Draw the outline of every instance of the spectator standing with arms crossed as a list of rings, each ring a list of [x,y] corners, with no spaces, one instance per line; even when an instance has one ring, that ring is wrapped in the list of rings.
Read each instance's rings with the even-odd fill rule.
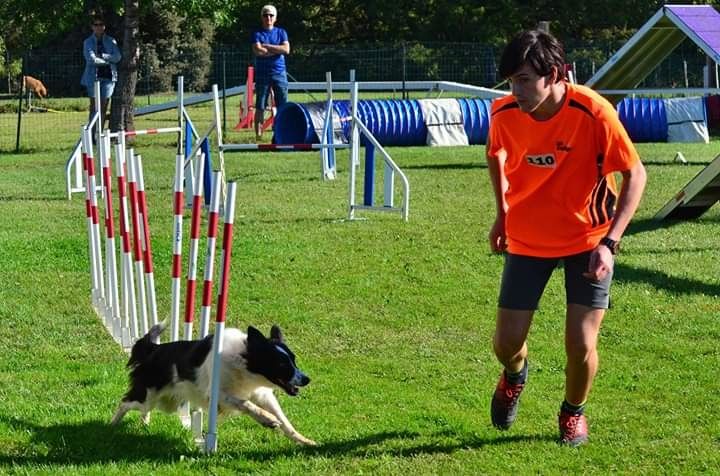
[[[262,125],[264,118],[264,110],[266,109],[271,87],[274,95],[276,107],[279,108],[287,102],[288,92],[288,84],[285,57],[291,52],[287,32],[282,28],[274,26],[277,19],[277,9],[272,5],[264,5],[261,10],[261,16],[262,28],[254,32],[252,36],[252,50],[255,56],[255,86],[256,90],[254,127],[257,141],[262,139]]]
[[[93,34],[83,41],[83,53],[85,60],[85,67],[80,84],[86,87],[90,99],[89,108],[89,118],[92,118],[95,111],[95,102],[94,83],[97,79],[100,83],[100,91],[101,103],[100,107],[101,119],[99,123],[100,130],[104,127],[104,122],[107,116],[108,105],[118,78],[117,65],[121,59],[121,52],[115,39],[105,33],[105,22],[101,15],[93,15],[92,20]]]
[[[600,326],[607,308],[614,261],[622,235],[638,207],[646,181],[646,173],[637,153],[611,104],[589,88],[564,81],[565,58],[562,46],[553,36],[537,30],[521,32],[505,47],[500,64],[500,74],[510,81],[512,94],[493,103],[487,150],[488,167],[497,207],[496,219],[488,235],[492,251],[505,252],[494,339],[495,354],[504,368],[491,402],[491,419],[494,426],[506,431],[516,418],[520,396],[528,377],[528,349],[526,341],[533,316],[545,287],[555,267],[560,263],[564,265],[566,297],[565,336],[566,366],[565,394],[558,417],[561,443],[576,446],[587,442],[588,434],[585,406],[598,365],[597,343]],[[622,175],[622,186],[618,195],[614,178],[615,171]]]

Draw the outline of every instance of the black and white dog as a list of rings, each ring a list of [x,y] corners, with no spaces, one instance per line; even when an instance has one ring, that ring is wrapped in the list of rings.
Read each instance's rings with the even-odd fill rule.
[[[247,414],[266,427],[279,428],[291,439],[304,446],[317,444],[296,431],[283,412],[272,390],[277,387],[292,397],[299,393],[299,388],[308,384],[311,380],[297,368],[294,355],[284,342],[279,326],[272,326],[269,339],[251,325],[246,333],[234,328],[225,328],[223,335],[219,404],[219,414],[228,414],[239,411]],[[199,340],[154,344],[164,328],[163,323],[152,327],[148,333],[134,344],[127,366],[130,374],[130,388],[123,398],[112,420],[112,424],[117,424],[129,410],[140,410],[143,423],[148,424],[150,410],[157,409],[170,413],[176,412],[183,403],[190,402],[191,406],[207,410],[209,404],[213,361],[213,334]]]

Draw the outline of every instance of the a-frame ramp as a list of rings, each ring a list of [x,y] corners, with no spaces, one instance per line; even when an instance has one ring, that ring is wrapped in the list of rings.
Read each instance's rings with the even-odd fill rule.
[[[720,63],[720,13],[711,5],[665,5],[656,12],[607,62],[586,84],[596,90],[621,90],[634,88],[644,79],[678,46],[687,38],[694,42],[704,53],[716,63]],[[624,95],[605,95],[613,104],[621,100]]]
[[[662,208],[658,212],[654,218],[658,220],[668,219],[683,220],[698,218],[717,202],[720,198],[720,155],[718,155],[710,164],[701,171]]]

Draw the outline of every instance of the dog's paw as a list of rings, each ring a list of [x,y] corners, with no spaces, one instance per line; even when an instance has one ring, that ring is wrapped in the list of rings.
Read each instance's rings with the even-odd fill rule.
[[[265,417],[267,418],[263,418],[260,422],[264,427],[272,429],[279,428],[281,425],[280,421],[279,421],[273,417],[269,418],[270,417]]]
[[[293,439],[298,443],[305,446],[318,446],[318,443],[313,440],[309,439],[298,433],[297,432],[294,436],[293,434]]]

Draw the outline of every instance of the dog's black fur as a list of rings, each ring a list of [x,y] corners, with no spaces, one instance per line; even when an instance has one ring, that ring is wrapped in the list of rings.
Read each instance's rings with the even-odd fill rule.
[[[280,427],[287,436],[299,443],[311,445],[316,444],[296,431],[283,413],[273,392],[273,388],[281,389],[291,396],[297,395],[300,387],[307,385],[311,380],[297,368],[294,354],[284,342],[281,330],[277,325],[272,327],[269,339],[251,325],[246,334],[235,328],[224,329],[220,371],[220,388],[219,409],[222,414],[237,411],[247,413],[263,425],[271,427]],[[113,419],[112,424],[118,423],[130,409],[140,410],[144,422],[149,423],[149,412],[155,408],[168,412],[175,412],[183,403],[188,402],[198,408],[207,408],[210,396],[210,387],[213,363],[213,335],[197,340],[155,344],[165,326],[160,324],[155,326],[133,346],[127,366],[130,373],[130,388],[123,398]]]

